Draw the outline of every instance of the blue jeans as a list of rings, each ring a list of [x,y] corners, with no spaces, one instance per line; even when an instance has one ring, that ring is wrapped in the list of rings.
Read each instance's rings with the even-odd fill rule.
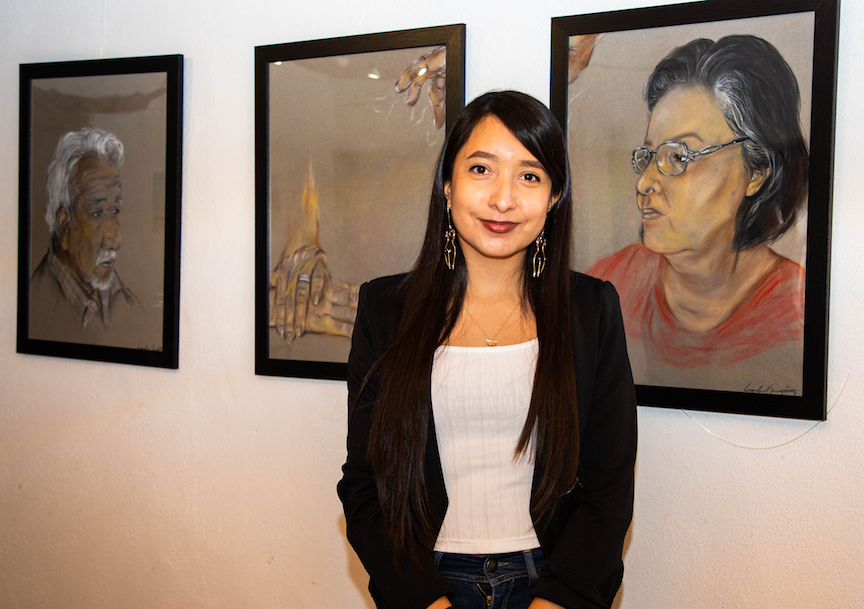
[[[454,591],[455,595],[451,600],[453,609],[527,609],[531,602],[531,591],[540,571],[546,562],[540,547],[529,551],[489,555],[459,554],[435,552],[434,559],[442,575]]]

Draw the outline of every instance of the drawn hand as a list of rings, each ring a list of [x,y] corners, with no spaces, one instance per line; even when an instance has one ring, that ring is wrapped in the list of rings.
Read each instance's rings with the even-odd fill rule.
[[[337,281],[326,272],[326,266],[316,264],[316,270],[320,265],[323,269],[320,298],[316,301],[314,294],[316,282],[316,275],[312,275],[312,287],[313,291],[312,306],[308,311],[306,319],[306,328],[308,332],[347,337],[351,336],[356,317],[359,292],[359,286],[354,283]]]
[[[425,83],[430,82],[429,93],[430,102],[433,112],[433,121],[436,129],[443,127],[445,116],[446,82],[446,46],[439,46],[416,60],[403,72],[395,86],[397,93],[408,91],[406,103],[412,107],[417,103]]]
[[[313,246],[304,246],[287,256],[283,256],[270,276],[270,324],[289,344],[307,332],[330,335],[351,337],[355,320],[359,287],[355,284],[336,280],[328,273],[325,252]]]
[[[270,277],[269,310],[269,323],[289,344],[306,332],[350,337],[356,315],[359,287],[354,283],[338,281],[331,276],[327,268],[326,254],[320,246],[318,238],[318,217],[317,206],[318,194],[310,164],[307,171],[303,194],[303,228],[300,234],[292,235]]]
[[[596,34],[588,34],[572,36],[570,39],[568,57],[568,82],[573,83],[588,65],[595,46],[603,35],[603,33]]]

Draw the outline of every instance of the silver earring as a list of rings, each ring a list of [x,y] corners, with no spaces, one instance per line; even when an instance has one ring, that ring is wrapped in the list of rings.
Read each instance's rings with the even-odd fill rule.
[[[532,259],[533,277],[536,278],[540,276],[545,268],[546,260],[545,250],[546,244],[545,235],[544,237],[545,227],[535,240],[535,252]]]
[[[448,227],[445,233],[444,260],[447,267],[451,271],[455,269],[456,255],[456,232],[452,225],[449,206],[447,207]]]

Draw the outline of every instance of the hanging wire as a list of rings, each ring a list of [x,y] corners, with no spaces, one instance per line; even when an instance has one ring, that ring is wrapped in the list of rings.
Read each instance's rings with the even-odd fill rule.
[[[741,445],[725,439],[721,437],[703,425],[695,419],[685,409],[680,410],[694,423],[707,433],[721,441],[735,447],[747,450],[760,451],[775,450],[789,445],[799,440],[811,432],[817,427],[826,421],[818,421],[809,428],[796,437],[780,444],[766,447],[754,447]],[[851,373],[847,377],[841,390],[826,413],[830,413],[841,397],[848,383]]]
[[[100,48],[100,58],[104,58],[104,50],[106,35],[107,28],[106,17],[106,0],[102,0],[102,40]]]

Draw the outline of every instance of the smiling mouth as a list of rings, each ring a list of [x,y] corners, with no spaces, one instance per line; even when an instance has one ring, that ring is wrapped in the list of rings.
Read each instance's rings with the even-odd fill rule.
[[[480,220],[481,224],[489,231],[498,234],[503,234],[512,231],[517,225],[517,223],[511,222],[499,222],[488,220]]]

